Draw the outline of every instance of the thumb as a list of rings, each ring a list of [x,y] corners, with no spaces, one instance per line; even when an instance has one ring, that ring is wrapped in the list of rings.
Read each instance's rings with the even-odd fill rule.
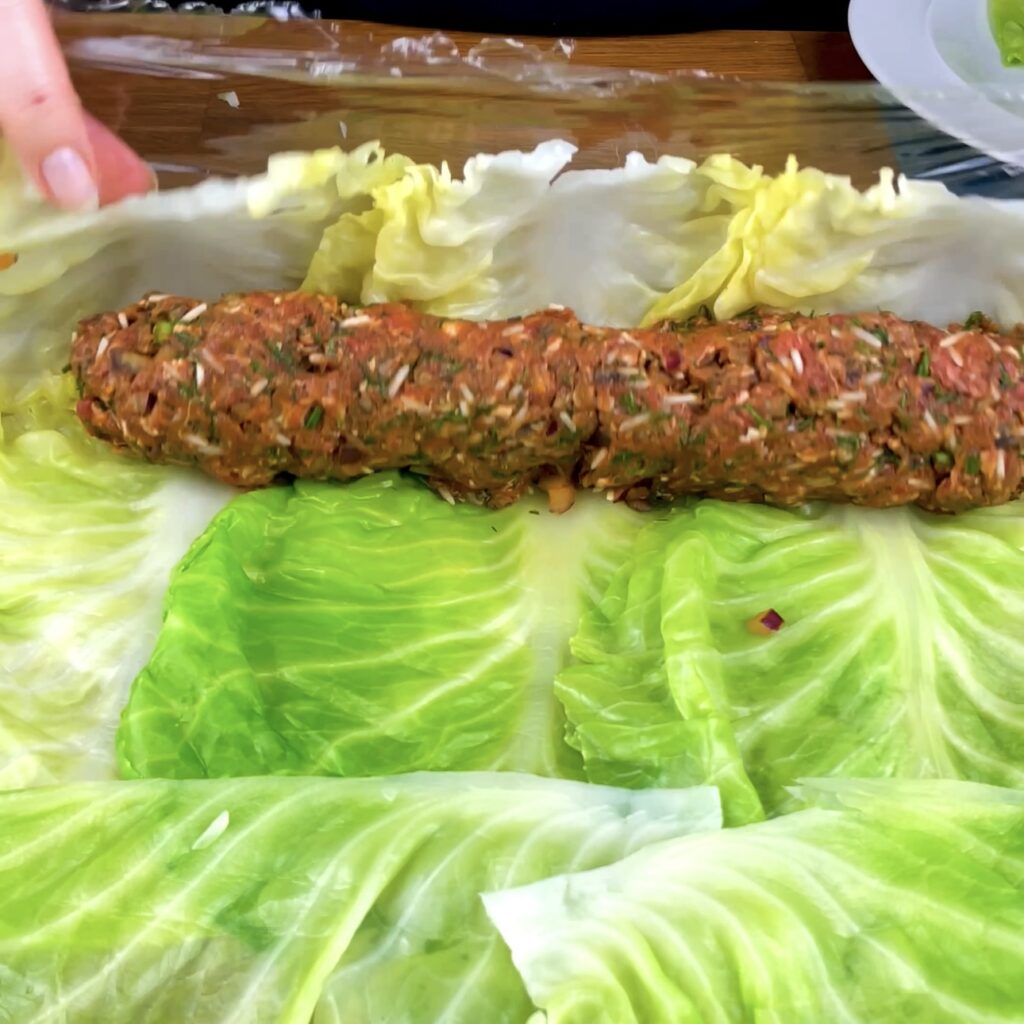
[[[90,116],[86,114],[86,126],[96,169],[96,178],[101,205],[114,202],[126,196],[146,193],[156,186],[156,178],[148,165],[108,128]]]
[[[53,202],[68,209],[95,206],[99,199],[95,162],[84,115],[42,0],[0,0],[0,130],[19,158],[26,172]]]

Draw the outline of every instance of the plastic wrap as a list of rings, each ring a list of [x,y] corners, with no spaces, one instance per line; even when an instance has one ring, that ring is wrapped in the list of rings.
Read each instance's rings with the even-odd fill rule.
[[[210,176],[258,172],[271,152],[378,140],[390,151],[457,168],[472,154],[533,147],[542,140],[561,137],[579,146],[574,168],[617,167],[632,149],[650,158],[668,154],[697,158],[724,151],[774,172],[793,153],[803,164],[850,176],[863,187],[886,165],[910,176],[940,180],[956,192],[1008,197],[1024,195],[1017,169],[947,136],[875,84],[767,84],[721,78],[694,70],[662,74],[584,66],[567,39],[534,44],[492,38],[461,48],[445,34],[380,39],[369,27],[316,19],[294,4],[250,3],[234,16],[193,17],[164,11],[162,0],[100,0],[98,6],[117,15],[57,11],[57,25],[77,84],[95,111],[156,167],[165,187]],[[971,104],[977,96],[944,96],[944,102]]]

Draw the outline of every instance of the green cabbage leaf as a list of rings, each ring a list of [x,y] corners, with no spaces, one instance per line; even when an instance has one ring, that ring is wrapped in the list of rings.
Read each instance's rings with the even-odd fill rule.
[[[556,872],[604,865],[646,845],[718,825],[721,819],[714,790],[636,793],[510,774],[432,774],[370,780],[264,778],[221,780],[82,783],[0,794],[0,1019],[11,1024],[161,1024],[186,1020],[193,1024],[407,1021],[523,1021],[530,1011],[530,1001],[477,895],[484,889],[534,881]]]
[[[665,562],[686,511],[681,508],[643,527],[626,561],[612,577],[605,593],[585,609],[578,631],[571,641],[572,659],[557,677],[554,690],[567,715],[567,743],[582,754],[587,779],[597,783],[632,787],[714,784],[721,790],[726,821],[731,825],[763,817],[763,807],[742,763],[730,717],[695,680],[684,677],[682,686],[667,670],[669,654],[663,634],[663,591],[669,570]],[[700,569],[682,565],[687,579]]]
[[[547,879],[528,887],[485,894],[485,903],[547,1024],[721,1024],[751,1020],[806,1024],[904,1024],[1021,1024],[1024,1013],[1024,793],[963,782],[900,780],[829,780],[802,785],[798,794],[810,807],[771,821],[659,843],[603,869]]]
[[[129,776],[181,778],[265,774],[368,776],[419,770],[518,770],[548,776],[583,777],[577,753],[563,741],[564,717],[552,691],[553,678],[568,658],[568,642],[587,603],[596,599],[615,566],[622,561],[643,516],[600,500],[581,501],[567,516],[554,516],[530,500],[498,513],[468,505],[450,506],[416,479],[380,473],[347,486],[307,483],[245,495],[222,511],[175,571],[166,599],[164,622],[153,655],[133,686],[117,739],[122,769]]]
[[[789,786],[805,776],[898,777],[964,779],[1018,788],[1024,787],[1024,505],[1017,503],[949,518],[912,511],[816,507],[798,512],[722,502],[695,502],[643,530],[628,563],[621,567],[571,643],[577,660],[562,671],[556,689],[570,722],[569,740],[583,755],[590,779],[619,785],[688,784],[708,780],[721,786],[728,821],[752,821],[763,809],[772,815],[794,808]],[[754,635],[747,624],[769,608],[782,615],[784,627],[770,636]]]
[[[1019,0],[988,0],[989,20],[994,40],[999,50],[1002,63],[1007,67],[1018,67],[1024,64],[1024,4]]]

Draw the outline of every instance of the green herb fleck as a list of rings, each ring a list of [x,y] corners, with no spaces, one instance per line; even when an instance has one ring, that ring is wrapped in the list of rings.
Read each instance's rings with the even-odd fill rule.
[[[859,450],[860,444],[859,438],[855,435],[849,434],[840,434],[836,436],[837,444],[851,453],[855,453]]]
[[[973,311],[967,318],[964,325],[969,330],[977,329],[983,325],[985,319],[984,314],[980,311]]]
[[[322,420],[324,412],[323,408],[316,404],[309,409],[304,419],[304,426],[308,429],[314,429],[319,425]]]
[[[890,344],[890,338],[886,329],[877,325],[873,327],[867,328],[868,332],[875,336],[884,345]]]
[[[620,398],[620,404],[625,412],[631,415],[637,414],[640,410],[640,406],[635,396],[632,391],[626,391]]]
[[[953,459],[951,455],[944,451],[940,451],[933,454],[932,459],[932,463],[936,468],[945,469],[949,469],[953,464]]]
[[[966,472],[971,475],[977,475],[980,471],[980,456],[976,453],[972,453],[966,457],[964,465]]]
[[[173,328],[172,324],[166,320],[160,320],[153,326],[153,337],[157,344],[162,344],[169,338],[172,332]]]
[[[759,427],[768,428],[771,426],[771,422],[761,415],[750,403],[745,403],[744,408],[745,410]]]
[[[888,448],[884,448],[876,455],[874,461],[876,466],[899,466],[901,463],[899,456]]]
[[[295,359],[293,353],[278,343],[270,342],[268,347],[276,360],[288,369],[293,369],[295,366]]]
[[[923,352],[916,369],[916,375],[919,377],[928,377],[930,374],[930,354],[927,350]]]
[[[693,314],[684,321],[684,325],[689,328],[692,328],[703,322],[714,322],[715,318],[711,308],[705,304],[701,304],[695,314]]]
[[[1012,387],[1013,382],[1004,366],[1000,367],[999,378],[999,384],[1001,389],[1005,390]]]
[[[714,323],[716,318],[711,308],[707,304],[702,304],[696,312],[687,317],[682,319],[669,321],[669,327],[675,332],[692,330],[707,322]],[[741,317],[745,314],[738,314]]]
[[[465,364],[461,361],[454,359],[446,354],[435,350],[427,350],[422,353],[420,357],[421,361],[427,363],[435,363],[439,364],[438,372],[442,372],[446,370],[453,374],[462,370]]]

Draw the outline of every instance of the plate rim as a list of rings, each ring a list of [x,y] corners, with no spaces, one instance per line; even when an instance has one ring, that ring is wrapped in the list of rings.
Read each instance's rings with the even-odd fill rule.
[[[848,25],[852,42],[859,56],[876,80],[902,104],[943,132],[1004,163],[1024,167],[1024,120],[990,101],[982,90],[965,82],[949,67],[933,45],[926,29],[931,0],[849,0]],[[952,106],[947,102],[951,91],[971,99],[970,105]],[[915,52],[915,60],[907,61],[906,52]],[[878,30],[881,23],[886,31]]]

